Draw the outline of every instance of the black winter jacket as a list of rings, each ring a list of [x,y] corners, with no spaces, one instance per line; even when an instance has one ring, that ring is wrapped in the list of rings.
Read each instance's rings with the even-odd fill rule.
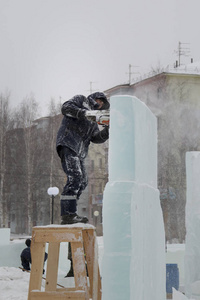
[[[25,248],[22,252],[20,256],[21,258],[21,263],[24,269],[26,270],[30,270],[31,258],[31,251],[30,247],[26,247],[28,248]],[[48,256],[48,255],[45,251],[44,262],[47,260]]]
[[[26,247],[28,248],[25,248],[22,252],[20,256],[21,256],[21,261],[22,265],[25,270],[30,270],[31,258],[31,256],[30,247]]]
[[[64,116],[60,127],[57,134],[57,138],[56,147],[59,155],[59,149],[64,146],[69,148],[75,152],[79,158],[84,159],[87,155],[90,142],[97,143],[102,143],[106,141],[109,136],[108,127],[106,127],[102,130],[99,130],[97,123],[89,121],[85,116],[86,110],[94,110],[98,108],[98,105],[95,100],[96,93],[91,95],[87,98],[82,95],[78,95],[67,101],[62,105],[61,111]]]

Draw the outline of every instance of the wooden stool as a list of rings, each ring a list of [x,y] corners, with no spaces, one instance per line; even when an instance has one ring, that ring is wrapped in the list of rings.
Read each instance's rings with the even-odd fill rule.
[[[74,300],[83,299],[87,300],[91,299],[96,300],[101,300],[101,283],[98,262],[97,245],[95,227],[91,225],[83,224],[80,223],[75,225],[55,225],[39,227],[33,227],[32,233],[31,252],[32,262],[30,279],[28,300],[40,300],[69,299]],[[75,288],[57,288],[57,281],[60,245],[61,242],[71,242],[73,267],[74,273]],[[45,249],[46,243],[49,243],[47,265],[46,280],[45,291],[41,291]],[[87,267],[89,279],[89,288],[86,271],[86,264],[87,262]]]

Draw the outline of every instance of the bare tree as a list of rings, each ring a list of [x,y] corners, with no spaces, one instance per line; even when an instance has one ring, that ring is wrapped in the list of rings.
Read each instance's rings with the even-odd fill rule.
[[[8,91],[3,94],[1,92],[0,97],[0,227],[1,227],[6,224],[7,224],[7,208],[5,204],[3,192],[4,190],[4,183],[6,168],[5,158],[6,150],[6,134],[10,127],[10,115],[11,115],[9,107],[9,102],[10,94]]]
[[[50,145],[50,164],[49,183],[49,187],[56,186],[58,182],[59,183],[60,183],[58,179],[57,173],[60,168],[60,161],[58,165],[58,156],[56,152],[56,139],[58,128],[60,124],[61,116],[61,104],[56,102],[54,98],[51,98],[48,108],[49,109],[50,123],[50,129],[49,133],[50,135],[49,137],[51,142]],[[58,202],[54,210],[58,211],[60,207],[61,206]]]
[[[150,72],[150,74],[151,72],[153,76],[154,75],[162,73],[164,70],[164,68],[161,64],[159,60],[157,64],[157,65],[153,67],[154,66],[151,67]]]
[[[63,174],[61,177],[61,168],[59,159],[56,153],[56,135],[62,118],[61,114],[56,115],[56,111],[52,101],[52,105],[51,116],[41,118],[37,118],[38,103],[35,100],[34,96],[30,95],[24,99],[14,112],[12,125],[14,129],[9,131],[7,135],[7,141],[6,160],[7,164],[6,183],[6,198],[9,214],[9,221],[12,232],[29,233],[30,235],[32,226],[49,224],[50,220],[50,207],[49,198],[47,192],[48,187],[54,185],[59,187],[63,185]],[[58,222],[60,220],[59,205],[56,212]]]
[[[56,115],[60,114],[61,110],[61,105],[56,103],[55,99],[53,98],[51,98],[48,108],[49,108],[49,114],[51,117],[50,131],[51,135],[50,139],[51,141],[50,151],[51,153],[50,170],[50,186],[54,185],[53,184],[53,170],[54,162],[53,164],[55,157],[54,158],[55,153],[56,137],[57,132],[56,119]]]
[[[35,147],[36,147],[35,142],[35,138],[34,134],[35,134],[33,121],[38,117],[38,111],[39,105],[32,94],[26,97],[20,104],[15,114],[15,128],[21,128],[23,131],[24,140],[24,144],[25,148],[23,152],[24,153],[26,165],[25,170],[25,176],[27,192],[27,199],[24,199],[24,203],[26,207],[27,228],[29,233],[31,232],[32,224],[33,203],[32,194],[32,189],[34,182],[33,174],[34,174],[35,163],[34,159]]]
[[[39,116],[38,109],[39,111],[39,105],[37,101],[35,99],[33,94],[30,94],[30,96],[26,96],[20,104],[17,109],[15,113],[16,116],[15,121],[15,126],[18,128],[27,128],[33,125],[33,121]]]
[[[51,98],[48,106],[48,112],[49,116],[55,116],[61,113],[61,107],[63,105],[59,102],[55,102],[57,101],[53,98]]]

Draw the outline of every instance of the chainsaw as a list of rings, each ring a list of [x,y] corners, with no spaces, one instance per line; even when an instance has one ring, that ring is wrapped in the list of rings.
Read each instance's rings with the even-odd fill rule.
[[[86,118],[90,121],[92,121],[98,123],[99,125],[108,126],[109,126],[110,114],[111,113],[107,110],[93,110],[89,111],[86,111]]]

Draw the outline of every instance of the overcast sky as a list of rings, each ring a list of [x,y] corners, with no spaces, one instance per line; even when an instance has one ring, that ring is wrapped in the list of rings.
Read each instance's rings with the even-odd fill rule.
[[[143,74],[159,64],[162,66],[173,65],[177,58],[178,41],[191,44],[182,46],[190,48],[190,56],[182,59],[189,63],[192,56],[195,62],[200,60],[200,20],[199,16],[200,6],[200,0],[88,0],[0,0],[0,93],[4,93],[7,88],[11,93],[11,100],[14,106],[21,102],[24,97],[33,93],[37,101],[41,104],[42,112],[46,113],[45,107],[50,99],[52,97],[63,102],[76,94],[83,94],[87,96],[90,92],[90,82],[93,82],[92,87],[93,91],[103,91],[116,85],[128,82],[128,68],[130,63],[133,67],[131,71]]]

